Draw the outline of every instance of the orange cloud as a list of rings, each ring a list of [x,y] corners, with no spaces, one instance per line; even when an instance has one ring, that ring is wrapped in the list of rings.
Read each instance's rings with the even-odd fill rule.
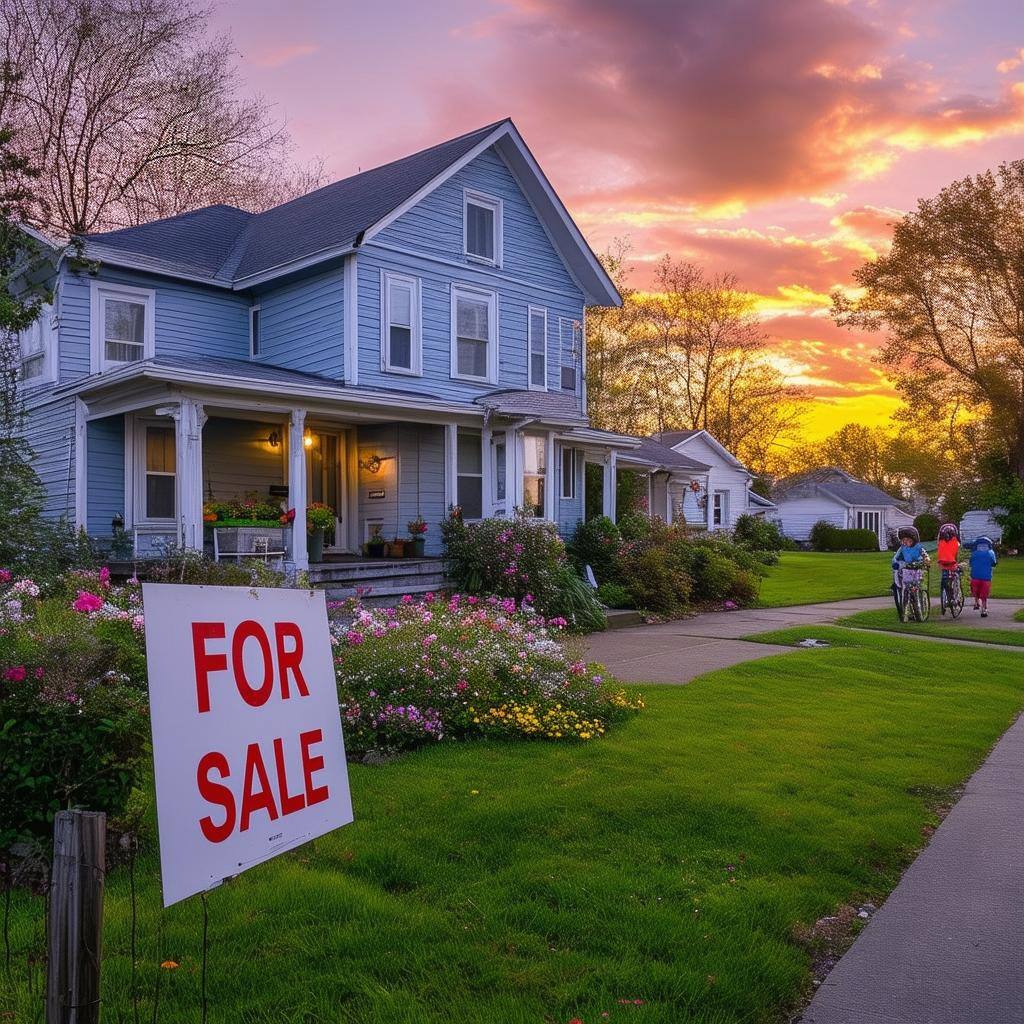
[[[295,44],[287,44],[262,50],[253,55],[251,59],[253,64],[262,68],[277,68],[285,65],[299,58],[313,54],[320,50],[319,45],[308,43],[299,43]]]

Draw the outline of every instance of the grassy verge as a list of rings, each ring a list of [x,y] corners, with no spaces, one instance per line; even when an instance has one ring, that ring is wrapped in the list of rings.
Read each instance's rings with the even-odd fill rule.
[[[886,595],[892,579],[890,569],[891,554],[886,552],[864,553],[783,552],[778,565],[771,568],[760,589],[758,607],[776,607]],[[1024,598],[1024,557],[1003,558],[997,567],[993,596],[1001,598]],[[938,585],[933,572],[933,589]]]
[[[436,747],[382,767],[351,770],[357,824],[241,876],[209,897],[211,1022],[390,1024],[523,1024],[695,1022],[780,1021],[809,986],[808,952],[793,939],[797,931],[852,900],[884,898],[935,822],[926,795],[962,784],[1024,704],[1019,655],[825,627],[801,627],[788,634],[844,638],[842,646],[777,656],[705,676],[684,688],[650,688],[646,713],[588,745],[477,743]],[[198,1020],[200,907],[196,900],[161,912],[156,860],[148,855],[137,868],[141,1020],[152,1020],[150,998],[161,960],[182,965],[164,975],[158,1020],[190,1023]],[[122,868],[108,877],[103,979],[105,1020],[130,1022],[129,879]],[[0,1017],[38,1020],[39,994],[28,991],[26,962],[42,941],[42,900],[14,894],[11,985],[0,986]]]
[[[901,624],[892,609],[863,611],[838,620],[837,625],[945,638],[969,640],[984,643],[1024,646],[1024,630],[1001,628],[989,628],[970,624],[962,619],[934,618],[922,623],[910,622]]]

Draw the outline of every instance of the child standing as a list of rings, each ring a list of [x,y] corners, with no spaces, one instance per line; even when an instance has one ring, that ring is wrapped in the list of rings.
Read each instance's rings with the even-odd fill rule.
[[[991,539],[983,536],[975,540],[970,560],[971,580],[970,584],[971,594],[974,599],[974,609],[981,609],[981,617],[987,617],[988,613],[987,608],[988,600],[991,592],[993,569],[997,561]]]
[[[956,570],[960,545],[958,530],[955,524],[947,523],[941,526],[938,532],[937,555],[937,560],[942,572],[942,583],[945,584],[950,574]]]

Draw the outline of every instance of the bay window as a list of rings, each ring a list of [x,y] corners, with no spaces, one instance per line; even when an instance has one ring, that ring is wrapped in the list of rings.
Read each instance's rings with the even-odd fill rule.
[[[458,286],[452,288],[452,356],[451,377],[459,379],[494,383],[497,376],[497,298],[495,292]]]

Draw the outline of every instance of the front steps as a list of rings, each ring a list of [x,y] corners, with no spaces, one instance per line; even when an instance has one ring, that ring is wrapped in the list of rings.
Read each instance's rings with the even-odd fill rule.
[[[369,607],[382,607],[395,605],[406,594],[419,597],[427,593],[448,590],[450,586],[444,571],[444,560],[436,558],[372,559],[316,563],[309,567],[310,582],[316,587],[326,591],[328,601],[342,601],[357,595],[357,589],[362,591],[362,603]]]

